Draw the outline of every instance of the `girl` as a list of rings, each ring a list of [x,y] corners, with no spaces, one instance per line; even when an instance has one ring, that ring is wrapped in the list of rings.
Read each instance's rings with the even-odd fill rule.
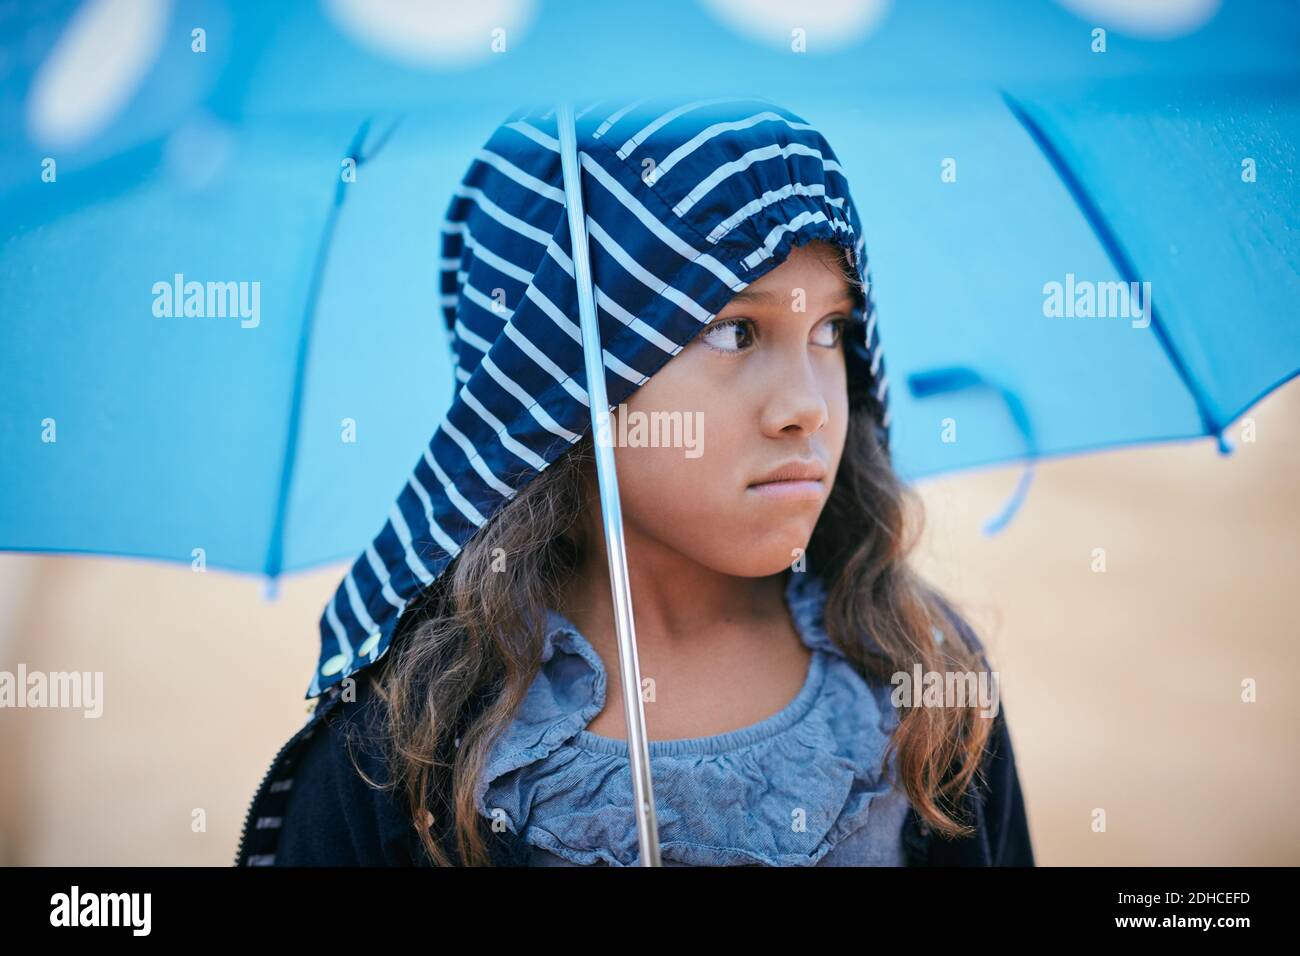
[[[625,530],[662,858],[665,865],[1033,865],[1032,849],[1003,709],[974,701],[907,706],[903,686],[915,671],[976,676],[989,668],[979,641],[952,608],[908,567],[910,495],[889,464],[888,393],[860,220],[834,152],[814,127],[769,101],[725,99],[687,103],[595,104],[578,115],[578,141]],[[379,532],[321,615],[322,655],[307,696],[323,697],[311,720],[278,754],[248,813],[238,864],[635,865],[639,862],[605,543],[601,527],[556,123],[551,112],[518,112],[497,129],[460,183],[443,229],[442,293],[458,391]]]

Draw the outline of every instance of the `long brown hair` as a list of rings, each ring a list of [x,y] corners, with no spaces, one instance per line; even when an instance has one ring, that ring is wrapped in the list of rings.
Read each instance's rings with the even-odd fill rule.
[[[406,611],[387,654],[376,666],[373,686],[383,705],[390,774],[381,787],[402,787],[422,846],[434,865],[490,865],[483,820],[475,805],[475,790],[495,738],[511,723],[541,665],[546,608],[558,606],[565,580],[582,564],[585,519],[600,503],[591,499],[593,453],[590,433],[533,479],[477,532],[443,573]],[[824,620],[828,635],[868,680],[886,684],[899,672],[978,672],[984,662],[945,609],[953,606],[907,564],[924,524],[920,497],[900,481],[876,437],[870,389],[852,387],[848,433],[833,489],[805,554],[809,570],[820,575],[828,588]],[[906,707],[882,758],[882,771],[896,750],[900,783],[918,814],[943,836],[967,835],[971,828],[960,820],[960,798],[975,773],[992,727],[973,701],[968,707]],[[863,304],[863,289],[840,247],[823,244],[835,265]],[[467,722],[467,707],[475,698],[489,701]]]

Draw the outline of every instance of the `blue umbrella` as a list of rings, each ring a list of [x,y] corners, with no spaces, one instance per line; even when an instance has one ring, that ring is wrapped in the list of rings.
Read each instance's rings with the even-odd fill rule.
[[[505,112],[458,96],[461,80],[430,86],[429,73],[356,51],[352,72],[313,72],[320,84],[292,83],[293,68],[337,40],[318,8],[298,8],[284,24],[257,21],[256,5],[205,5],[170,15],[163,36],[192,36],[185,23],[206,17],[208,53],[168,54],[143,78],[134,112],[89,143],[52,157],[22,135],[4,153],[4,245],[0,252],[0,486],[17,506],[0,513],[0,548],[124,554],[275,576],[356,555],[448,400],[454,383],[438,314],[437,229],[459,173]],[[822,129],[842,159],[866,222],[884,343],[889,352],[895,460],[905,478],[1143,442],[1223,435],[1249,406],[1300,369],[1300,334],[1288,305],[1299,291],[1296,60],[1294,8],[1270,7],[1272,20],[1223,9],[1209,25],[1166,43],[1128,40],[1092,54],[1087,20],[1052,5],[1027,16],[1029,63],[1009,66],[1006,34],[954,7],[936,48],[968,49],[909,93],[901,80],[879,98],[853,92],[845,71],[903,65],[881,37],[915,41],[920,26],[900,5],[863,40],[815,61],[732,37],[718,15],[684,6],[678,22],[703,28],[716,66],[763,49],[772,73],[741,74]],[[464,68],[484,99],[509,92],[528,63],[548,62],[527,91],[559,92],[565,82],[552,41],[537,40],[516,59]],[[607,51],[629,41],[588,7],[538,11],[529,28],[544,39],[588,14],[594,70],[608,66],[611,86],[636,84],[636,72],[612,70]],[[411,406],[413,388],[428,416],[394,421],[391,408]],[[1229,76],[1203,76],[1210,49]],[[2,113],[26,101],[7,84]],[[170,75],[184,95],[168,99],[159,85]],[[1003,526],[1028,481],[1015,497],[989,529]],[[268,55],[298,37],[287,61]],[[244,42],[215,47],[225,28]],[[369,98],[404,110],[375,112]]]

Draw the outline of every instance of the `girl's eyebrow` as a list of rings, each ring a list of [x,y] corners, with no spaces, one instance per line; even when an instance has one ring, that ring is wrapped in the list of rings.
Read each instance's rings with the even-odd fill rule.
[[[732,296],[732,302],[754,302],[759,304],[780,305],[784,300],[784,295],[773,290],[763,290],[747,288]]]

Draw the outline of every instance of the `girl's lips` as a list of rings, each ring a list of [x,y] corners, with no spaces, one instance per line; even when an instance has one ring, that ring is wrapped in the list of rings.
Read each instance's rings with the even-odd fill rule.
[[[767,498],[779,500],[822,500],[824,493],[824,485],[821,480],[788,480],[768,482],[748,486],[747,491]]]

